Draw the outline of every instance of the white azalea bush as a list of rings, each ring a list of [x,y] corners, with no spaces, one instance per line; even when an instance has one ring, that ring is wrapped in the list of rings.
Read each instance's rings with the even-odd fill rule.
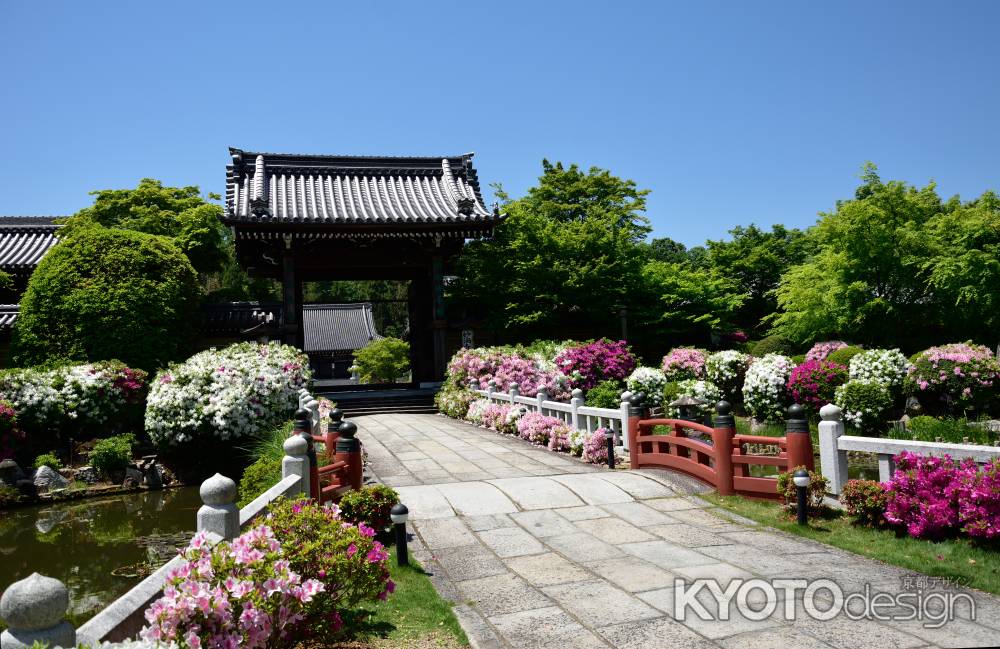
[[[298,406],[298,391],[306,385],[309,375],[307,357],[294,347],[273,343],[238,343],[220,350],[212,349],[198,353],[181,363],[172,365],[158,374],[152,383],[148,397],[145,421],[146,431],[154,442],[163,447],[173,447],[195,441],[228,441],[246,438],[289,418]]]
[[[724,350],[709,355],[706,360],[705,367],[706,379],[718,387],[724,396],[731,399],[737,397],[745,381],[746,373],[754,359],[750,355],[736,350]]]
[[[886,421],[893,405],[894,400],[889,386],[878,381],[858,379],[852,379],[836,388],[834,400],[835,404],[842,409],[844,419],[851,426],[866,434],[879,434],[885,431]]]
[[[863,351],[852,357],[849,363],[849,375],[851,380],[877,383],[885,386],[891,390],[901,389],[910,367],[910,361],[897,349],[872,349]]]
[[[743,391],[744,404],[747,412],[759,421],[778,420],[783,418],[788,399],[786,386],[791,372],[795,365],[790,358],[777,354],[768,354],[753,363],[747,371]]]
[[[131,428],[131,418],[141,405],[147,387],[146,372],[128,367],[116,360],[40,369],[32,368],[8,370],[0,373],[0,398],[10,403],[16,414],[19,427],[32,437],[44,436],[56,432],[62,432],[79,439],[92,435],[111,433]]]
[[[635,394],[642,392],[646,395],[646,403],[652,406],[659,406],[663,400],[663,391],[668,381],[662,370],[651,367],[638,367],[626,378],[626,385],[628,390]]]
[[[721,400],[722,396],[719,387],[710,381],[689,379],[677,383],[677,396],[688,396],[702,399],[706,403],[699,409],[703,412],[714,412],[715,405]],[[670,408],[668,413],[672,416],[678,416],[680,413],[678,408]]]

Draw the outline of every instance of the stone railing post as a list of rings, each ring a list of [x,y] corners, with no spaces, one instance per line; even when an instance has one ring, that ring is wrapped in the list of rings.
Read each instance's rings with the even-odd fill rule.
[[[301,437],[306,442],[307,446],[306,454],[309,467],[309,476],[308,483],[309,489],[308,496],[318,501],[320,497],[320,484],[318,472],[318,462],[316,454],[314,439],[312,435],[311,425],[311,414],[309,410],[305,408],[300,408],[295,414],[295,418],[293,426],[293,435]]]
[[[735,493],[732,455],[733,451],[733,438],[735,434],[735,420],[731,414],[731,405],[725,401],[720,401],[716,406],[716,416],[714,416],[712,438],[715,457],[715,466],[717,482],[716,486],[720,495],[731,495]]]
[[[474,378],[468,378],[468,387],[475,391],[480,389],[480,386],[478,380]]]
[[[890,480],[895,471],[895,462],[893,454],[883,454],[881,453],[877,455],[879,475],[879,482],[886,482]]]
[[[363,468],[361,442],[356,438],[357,426],[353,423],[344,419],[339,428],[339,435],[336,445],[336,461],[343,461],[347,463],[347,475],[351,488],[355,490],[361,489],[363,485]]]
[[[5,649],[29,649],[37,642],[45,646],[71,648],[76,646],[76,632],[70,623],[64,619],[69,607],[69,595],[67,587],[59,580],[34,573],[26,578],[11,584],[0,599],[0,616],[8,627],[0,636],[0,648]]]
[[[519,396],[519,385],[515,382],[510,384],[509,393],[509,400],[512,406],[515,404],[515,398]]]
[[[229,541],[239,536],[240,526],[239,510],[236,504],[237,486],[234,480],[217,473],[203,482],[200,488],[200,495],[204,504],[197,512],[197,531],[214,533]]]
[[[620,410],[620,426],[619,437],[625,452],[630,452],[631,444],[628,432],[629,430],[628,420],[629,422],[630,400],[632,396],[632,391],[626,391],[621,394],[619,410]]]
[[[298,393],[298,400],[299,408],[303,408],[306,403],[312,398],[310,394],[306,388],[301,388]]]
[[[492,401],[493,395],[496,391],[497,385],[494,379],[490,379],[487,384],[487,398]]]
[[[848,467],[847,452],[839,450],[839,439],[845,432],[841,408],[831,403],[823,406],[819,412],[821,419],[819,426],[820,461],[822,474],[828,479],[830,492],[836,495],[840,494],[848,479]]]
[[[580,430],[579,412],[579,408],[584,405],[583,391],[578,388],[572,390],[570,402],[571,408],[571,426],[573,430]]]
[[[322,434],[321,427],[321,418],[319,410],[319,401],[312,396],[309,401],[307,401],[304,407],[309,413],[310,429],[310,433],[315,436],[319,436]]]
[[[794,404],[787,409],[786,430],[786,449],[789,472],[800,465],[811,471],[814,470],[814,462],[812,444],[808,421],[805,417],[804,409],[799,404]]]
[[[537,406],[539,413],[544,413],[544,403],[548,398],[547,392],[544,387],[540,387],[536,394]]]
[[[299,485],[295,492],[308,496],[310,492],[309,476],[309,464],[307,455],[308,447],[307,441],[299,435],[290,435],[283,444],[283,448],[285,455],[282,460],[282,479],[291,476],[296,476],[300,478]]]

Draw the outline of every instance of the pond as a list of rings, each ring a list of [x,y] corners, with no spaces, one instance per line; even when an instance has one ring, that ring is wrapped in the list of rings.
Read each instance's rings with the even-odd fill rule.
[[[140,581],[148,573],[174,556],[177,548],[185,546],[196,528],[196,512],[202,504],[197,486],[155,491],[149,491],[10,510],[0,513],[0,590],[35,572],[59,579],[69,587],[71,601],[69,621],[77,627]]]

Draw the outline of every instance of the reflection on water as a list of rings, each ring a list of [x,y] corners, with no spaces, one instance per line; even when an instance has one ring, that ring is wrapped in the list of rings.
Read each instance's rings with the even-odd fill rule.
[[[201,504],[197,486],[176,489],[134,493],[20,509],[0,513],[0,588],[5,588],[14,582],[36,572],[62,580],[69,588],[71,599],[69,619],[75,625],[79,625],[141,580],[151,566],[155,568],[174,556],[176,548],[186,545],[196,526],[196,513]]]

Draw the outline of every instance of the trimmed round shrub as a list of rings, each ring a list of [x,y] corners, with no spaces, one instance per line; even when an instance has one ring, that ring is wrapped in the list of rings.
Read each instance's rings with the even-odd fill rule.
[[[118,359],[130,366],[152,371],[184,356],[190,349],[197,322],[197,309],[200,292],[196,273],[185,255],[169,238],[131,231],[91,227],[79,231],[63,240],[46,254],[32,275],[21,303],[20,314],[14,326],[11,351],[13,361],[20,366],[36,365],[54,361],[95,361]]]
[[[586,405],[591,407],[612,408],[616,408],[620,406],[621,402],[621,396],[625,389],[623,381],[615,380],[607,380],[599,383],[592,388],[586,393],[585,400]]]
[[[645,394],[647,404],[658,407],[663,401],[663,391],[667,381],[662,371],[656,368],[648,367],[637,367],[629,376],[626,381],[627,390],[635,394],[641,392]]]
[[[365,523],[377,531],[385,531],[391,523],[390,516],[390,510],[399,500],[399,494],[391,487],[381,484],[376,484],[346,492],[339,502],[341,518],[353,524]]]
[[[773,335],[765,338],[754,344],[751,350],[751,354],[755,357],[763,357],[770,354],[777,354],[787,356],[792,355],[796,349],[796,345],[786,337],[778,335]]]
[[[897,349],[873,349],[863,351],[851,358],[849,365],[849,374],[851,379],[863,381],[880,383],[894,392],[902,387],[910,366],[908,359]]]
[[[827,356],[825,360],[845,366],[849,366],[851,359],[865,350],[861,347],[857,346],[847,346],[833,351]]]
[[[36,470],[44,466],[45,466],[55,470],[61,469],[63,465],[61,461],[54,451],[42,454],[36,457],[32,465]]]
[[[880,483],[873,480],[860,480],[852,479],[845,484],[840,497],[840,501],[848,512],[858,524],[870,527],[877,527],[885,523],[884,515],[887,503],[886,488]]]
[[[725,350],[709,355],[706,360],[705,371],[707,380],[718,386],[724,398],[735,401],[742,401],[741,389],[745,381],[746,373],[754,359],[747,354],[736,350]]]
[[[1000,380],[1000,363],[986,346],[958,343],[929,348],[913,356],[913,363],[906,378],[905,385],[907,393],[917,396],[923,405],[936,412],[958,414],[968,409],[984,409],[996,395]]]
[[[554,362],[559,371],[568,377],[570,387],[588,391],[601,382],[608,380],[624,380],[637,365],[635,358],[624,340],[614,341],[602,339],[595,342],[567,347],[555,356]]]
[[[877,434],[883,432],[887,418],[893,406],[893,396],[890,389],[887,385],[873,381],[868,381],[857,379],[851,379],[836,389],[834,403],[842,409],[845,421],[864,433],[870,433]]]
[[[89,454],[89,464],[101,475],[107,477],[116,472],[124,470],[131,462],[132,454],[132,447],[136,441],[132,434],[124,434],[104,439],[98,440]]]
[[[793,401],[803,406],[812,414],[816,414],[821,407],[834,400],[836,388],[848,380],[848,367],[824,360],[810,360],[793,368],[786,387]]]
[[[679,347],[670,351],[662,360],[662,368],[664,375],[668,381],[681,381],[689,379],[705,379],[706,352],[695,348]]]
[[[410,370],[410,344],[400,339],[388,337],[375,340],[365,347],[354,352],[354,363],[357,368],[362,382],[369,383],[388,383],[395,382],[397,378],[408,374]]]
[[[240,508],[244,507],[273,486],[282,479],[282,473],[281,462],[270,456],[263,455],[258,458],[245,469],[239,482],[238,493],[238,504]]]
[[[777,354],[769,354],[753,362],[747,371],[743,391],[744,406],[750,415],[760,421],[777,421],[783,419],[789,399],[786,386],[794,365],[788,357]]]
[[[827,341],[825,342],[817,342],[811,347],[805,355],[805,360],[826,360],[830,354],[838,350],[848,347],[847,343],[840,341]]]
[[[207,443],[228,442],[247,438],[288,419],[298,407],[298,391],[306,384],[308,377],[308,359],[296,348],[276,343],[238,343],[220,350],[212,349],[196,354],[182,363],[172,365],[158,374],[152,383],[148,397],[145,421],[146,430],[153,442],[162,447],[176,447],[192,443]]]

